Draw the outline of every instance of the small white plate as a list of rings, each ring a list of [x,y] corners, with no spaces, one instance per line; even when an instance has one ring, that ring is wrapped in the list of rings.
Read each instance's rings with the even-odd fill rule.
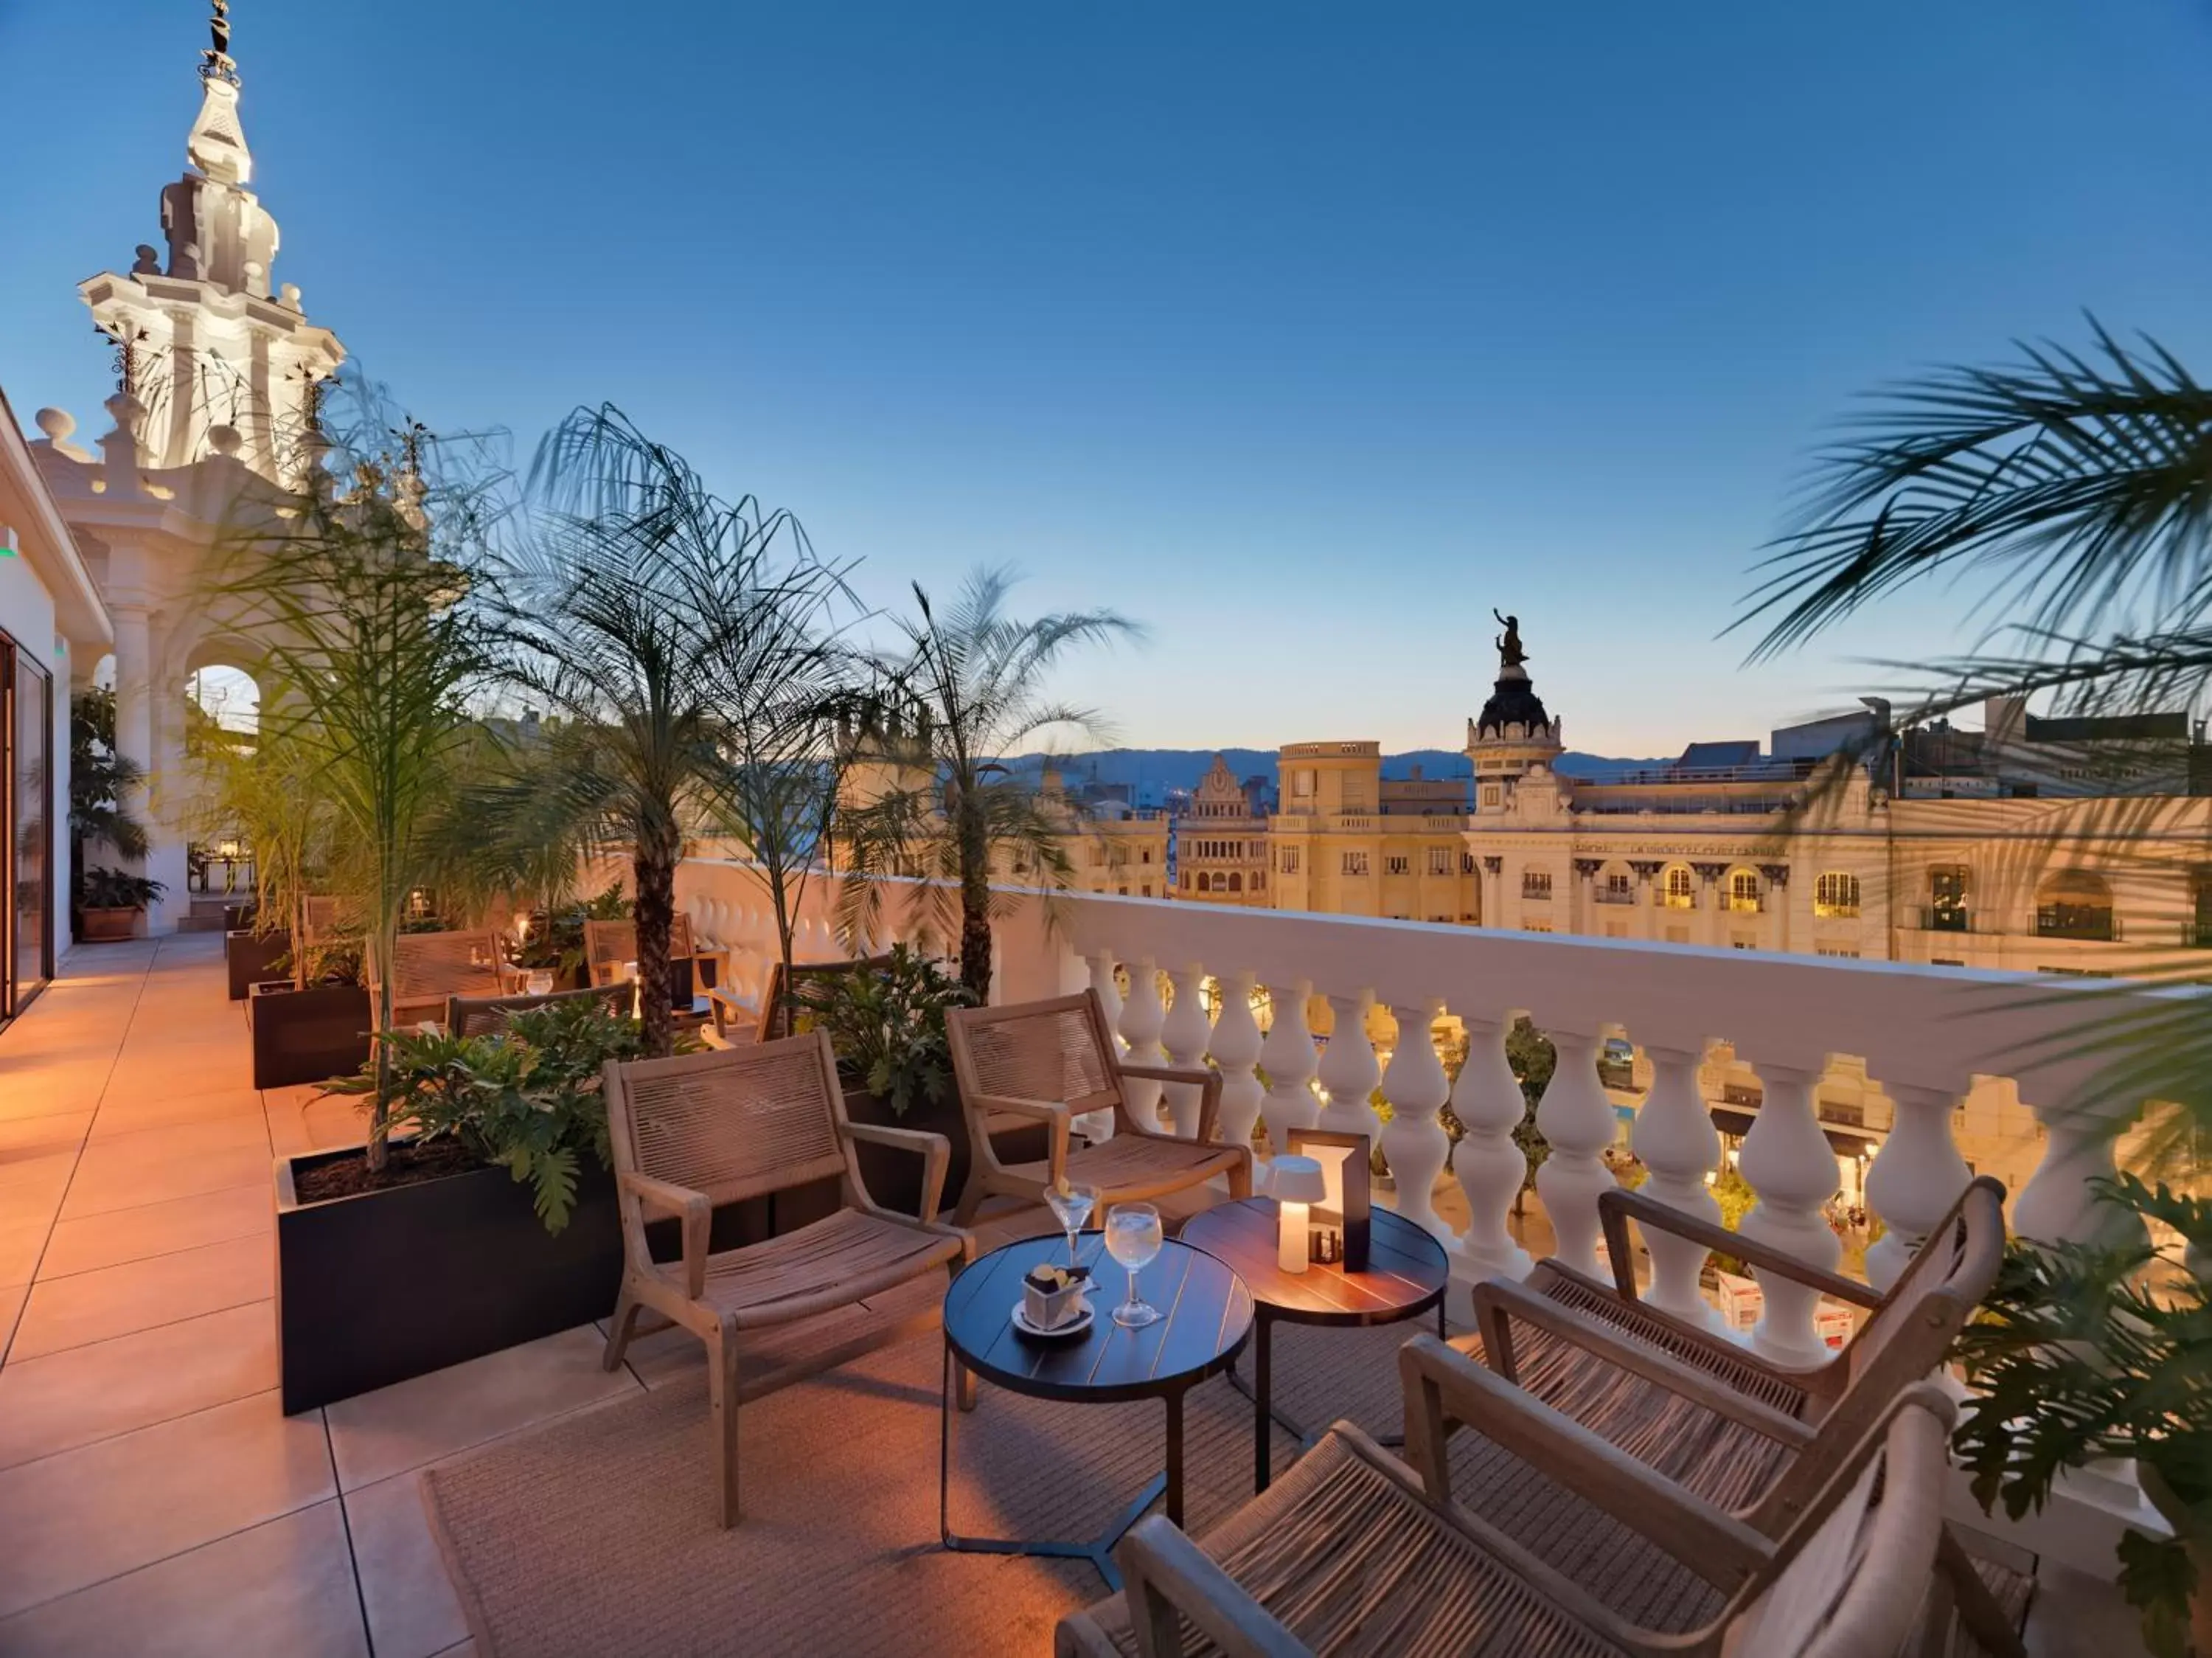
[[[1082,1314],[1076,1319],[1050,1329],[1040,1327],[1029,1320],[1024,1305],[1017,1304],[1012,1310],[1012,1322],[1019,1332],[1036,1338],[1052,1340],[1071,1336],[1089,1329],[1094,1321],[1094,1311],[1086,1301]]]

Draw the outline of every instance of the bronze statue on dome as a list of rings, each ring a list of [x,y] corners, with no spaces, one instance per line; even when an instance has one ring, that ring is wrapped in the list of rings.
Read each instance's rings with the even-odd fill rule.
[[[1520,637],[1517,616],[1501,614],[1493,607],[1493,616],[1505,630],[1504,635],[1493,641],[1500,656],[1500,670],[1502,674],[1522,666],[1528,660]]]

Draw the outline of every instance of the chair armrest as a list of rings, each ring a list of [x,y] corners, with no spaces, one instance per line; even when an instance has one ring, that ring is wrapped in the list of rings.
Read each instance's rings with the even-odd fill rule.
[[[840,1122],[840,1131],[849,1140],[866,1142],[917,1153],[925,1158],[924,1179],[919,1218],[927,1223],[936,1217],[949,1165],[950,1144],[945,1136],[933,1132],[847,1121]]]
[[[1211,1143],[1217,1130],[1222,1082],[1220,1072],[1209,1066],[1183,1067],[1121,1064],[1117,1067],[1121,1076],[1198,1086],[1201,1088],[1200,1111],[1193,1143]],[[1147,1127],[1141,1127],[1139,1132],[1158,1132]],[[1158,1137],[1175,1138],[1180,1137],[1161,1134]]]
[[[1731,1592],[1767,1563],[1771,1545],[1755,1530],[1702,1501],[1577,1423],[1425,1333],[1407,1342],[1399,1351],[1408,1453],[1431,1501],[1449,1510],[1451,1503],[1445,1440],[1447,1418],[1464,1423],[1647,1538],[1710,1583]]]
[[[1066,1103],[994,1094],[966,1094],[962,1100],[971,1126],[977,1156],[990,1155],[987,1120],[992,1112],[1002,1112],[1043,1121],[1050,1125],[1048,1179],[1055,1182],[1066,1175],[1073,1113]]]
[[[1212,1080],[1218,1084],[1219,1074],[1208,1066],[1182,1067],[1134,1064],[1117,1061],[1116,1067],[1121,1076],[1167,1082],[1201,1084]]]
[[[1814,1427],[1735,1390],[1721,1380],[1646,1343],[1633,1340],[1598,1318],[1559,1303],[1513,1281],[1492,1280],[1474,1284],[1472,1294],[1485,1355],[1490,1367],[1508,1381],[1519,1383],[1510,1327],[1511,1320],[1523,1320],[1590,1355],[1594,1359],[1630,1373],[1769,1438],[1800,1448],[1815,1437]]]
[[[739,999],[718,984],[706,991],[708,1001],[710,1015],[717,1033],[726,1036],[732,1025],[750,1026],[757,1033],[760,1016],[757,1009]]]
[[[1882,1297],[1869,1287],[1808,1265],[1753,1238],[1703,1220],[1637,1192],[1614,1188],[1600,1194],[1600,1216],[1617,1285],[1626,1299],[1637,1300],[1626,1222],[1629,1219],[1705,1246],[1815,1289],[1823,1295],[1869,1309],[1879,1305]]]
[[[1310,1649],[1164,1515],[1152,1515],[1129,1530],[1115,1552],[1125,1580],[1124,1591],[1140,1658],[1179,1658],[1184,1649],[1179,1623],[1185,1618],[1227,1658],[1310,1658]]]
[[[712,1204],[705,1193],[634,1172],[617,1172],[618,1189],[662,1211],[679,1216],[682,1222],[682,1263],[684,1268],[687,1295],[695,1300],[702,1295],[712,1220]],[[635,1264],[642,1268],[649,1264],[643,1259]]]

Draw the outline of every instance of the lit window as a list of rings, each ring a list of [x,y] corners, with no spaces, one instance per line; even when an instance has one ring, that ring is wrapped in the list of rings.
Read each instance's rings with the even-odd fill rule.
[[[1859,881],[1856,876],[1847,873],[1831,872],[1820,875],[1815,883],[1814,915],[1826,917],[1855,917],[1860,914],[1861,896]]]
[[[1662,892],[1662,903],[1668,908],[1687,909],[1695,907],[1693,875],[1686,865],[1676,864],[1668,867],[1665,873]]]
[[[1729,906],[1731,911],[1741,912],[1757,912],[1762,908],[1759,876],[1750,870],[1737,870],[1731,875],[1729,893]]]

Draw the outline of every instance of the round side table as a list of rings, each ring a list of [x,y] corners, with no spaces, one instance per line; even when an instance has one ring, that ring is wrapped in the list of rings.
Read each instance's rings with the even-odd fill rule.
[[[1273,1420],[1304,1442],[1312,1436],[1298,1425],[1275,1414],[1272,1402],[1271,1332],[1277,1321],[1334,1327],[1371,1326],[1410,1320],[1436,1308],[1439,1336],[1445,1333],[1443,1308],[1449,1279],[1449,1259],[1441,1244],[1424,1228],[1385,1209],[1371,1210],[1370,1263],[1365,1270],[1352,1273],[1339,1264],[1310,1263],[1304,1273],[1285,1273],[1278,1264],[1278,1208],[1273,1198],[1257,1197],[1215,1206],[1188,1220],[1180,1235],[1182,1242],[1218,1258],[1243,1280],[1256,1303],[1258,1339],[1255,1351],[1255,1490],[1265,1490],[1272,1477],[1269,1425]]]
[[[1081,1233],[1076,1259],[1092,1271],[1093,1325],[1079,1336],[1036,1338],[1016,1331],[1009,1314],[1023,1300],[1022,1278],[1037,1263],[1066,1264],[1068,1247],[1063,1232],[1003,1246],[968,1265],[946,1291],[943,1316],[945,1353],[940,1435],[940,1534],[947,1550],[1090,1559],[1112,1589],[1121,1586],[1109,1551],[1164,1491],[1167,1516],[1183,1524],[1183,1398],[1192,1386],[1232,1366],[1254,1326],[1254,1297],[1232,1270],[1212,1255],[1170,1239],[1157,1259],[1138,1274],[1140,1295],[1163,1315],[1142,1328],[1126,1329],[1112,1321],[1111,1309],[1127,1290],[1127,1273],[1104,1252],[1101,1231]],[[1074,1403],[1105,1403],[1159,1398],[1166,1409],[1165,1467],[1098,1539],[1080,1541],[975,1538],[954,1534],[949,1525],[948,1499],[957,1373],[962,1367],[998,1387],[1030,1397]]]

